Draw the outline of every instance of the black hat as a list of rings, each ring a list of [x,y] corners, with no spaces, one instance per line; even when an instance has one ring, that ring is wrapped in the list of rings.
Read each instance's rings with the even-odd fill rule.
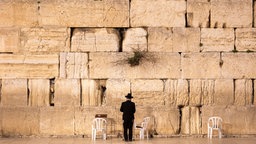
[[[129,99],[132,99],[134,97],[130,94],[132,93],[128,93],[125,97]]]

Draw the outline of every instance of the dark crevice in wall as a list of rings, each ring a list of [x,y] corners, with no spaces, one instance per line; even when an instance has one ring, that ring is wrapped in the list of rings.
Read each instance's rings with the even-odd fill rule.
[[[27,104],[29,107],[30,103],[30,93],[29,84],[29,80],[27,80]]]
[[[69,42],[70,40],[69,44],[70,52],[71,50],[72,39],[74,32],[75,28],[71,27],[73,28],[70,28],[70,37]]]
[[[199,134],[202,134],[202,105],[196,107],[200,108],[199,109]]]
[[[82,79],[80,79],[80,106],[84,105],[83,104],[82,90]]]
[[[38,12],[39,12],[41,7],[40,4],[41,3],[40,0],[37,1],[37,6]],[[39,14],[40,14],[41,13],[39,13]]]
[[[235,44],[234,42],[234,48],[233,52],[237,52],[236,45],[236,28],[234,28],[234,40]]]
[[[224,52],[220,52],[220,58],[219,65],[221,69],[224,63],[223,59],[222,58],[222,53]]]
[[[188,24],[188,13],[186,11],[185,16],[185,27],[190,27]]]
[[[54,106],[54,99],[55,85],[55,78],[51,78],[53,79],[50,79],[50,88],[49,101],[50,106]]]
[[[127,29],[125,28],[121,28],[117,29],[119,33],[119,50],[117,51],[122,52],[123,50],[122,43],[124,39],[125,33]]]
[[[255,94],[254,96],[255,91],[254,86],[255,88],[255,82],[254,84],[255,79],[252,79],[252,96],[251,103],[253,106],[254,102]],[[1,96],[1,95],[0,94],[0,96]]]
[[[190,97],[189,99],[190,93],[190,79],[187,79],[188,89],[187,88],[188,92],[188,95],[187,93],[188,99],[188,105],[190,103],[190,99],[189,101]]]
[[[255,0],[252,0],[252,27],[255,27],[254,22],[254,13],[255,15],[254,10],[255,12],[254,8]]]
[[[178,106],[180,116],[179,119],[179,125],[178,134],[181,134],[181,130],[182,116],[182,110],[184,106]]]
[[[236,79],[233,79],[233,105],[235,102],[236,97],[235,99],[236,92],[235,94],[236,88]]]

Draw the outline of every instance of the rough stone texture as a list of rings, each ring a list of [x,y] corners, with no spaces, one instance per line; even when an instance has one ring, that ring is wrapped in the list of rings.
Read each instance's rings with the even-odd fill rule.
[[[131,86],[132,91],[151,91],[149,92],[157,91],[162,92],[164,89],[163,81],[161,80],[139,80],[141,79],[132,81]]]
[[[187,0],[187,21],[188,19],[187,25],[191,27],[209,27],[210,23],[209,19],[210,15],[210,11],[211,3],[210,4],[209,0]]]
[[[238,28],[238,30],[237,28],[235,32],[236,34],[236,39],[235,44],[237,52],[238,51],[256,51],[256,47],[255,49],[256,44],[255,40],[256,36],[256,29],[254,28]]]
[[[256,80],[253,81],[254,85],[254,94],[253,97],[254,95],[253,103],[255,107],[256,105]]]
[[[2,121],[3,117],[2,112],[3,114],[2,109],[1,107],[0,110],[0,135],[3,135],[2,131],[3,133],[2,126]]]
[[[27,79],[4,79],[2,80],[1,99],[1,105],[4,106],[8,106],[12,107],[19,106],[27,106],[28,104],[28,100]]]
[[[219,78],[221,73],[221,70],[219,65],[220,61],[220,54],[218,53],[183,53],[182,56],[181,63],[182,73],[182,77],[185,78]]]
[[[211,22],[210,26],[211,28],[216,27],[252,27],[252,6],[253,8],[252,3],[254,1],[248,0],[211,0]]]
[[[69,28],[49,27],[46,27],[42,28],[23,28],[22,27],[20,36],[21,42],[21,52],[26,53],[34,53],[32,54],[39,53],[41,54],[46,53],[51,54],[61,52],[70,51],[69,44],[70,46],[70,30]]]
[[[88,54],[86,53],[60,53],[60,78],[88,78]]]
[[[58,75],[58,63],[59,63],[58,59],[58,55],[19,55],[5,54],[1,54],[0,57],[0,77],[3,78],[48,78],[57,77]]]
[[[133,51],[138,50],[143,51],[147,51],[147,31],[143,28],[130,28],[125,32],[124,39],[122,45],[123,50],[121,51]]]
[[[47,79],[32,79],[28,81],[29,93],[29,105],[32,106],[49,106],[50,104],[50,81]]]
[[[44,107],[40,108],[40,124],[39,122],[40,129],[40,133],[42,136],[59,135],[74,135],[74,121],[75,113],[74,108],[68,107],[58,107],[54,106],[56,107]]]
[[[191,107],[190,110],[190,134],[200,134],[201,127],[201,123],[200,108],[198,107]]]
[[[79,29],[74,29],[71,40],[71,51],[91,52],[100,51],[119,51],[119,44],[120,38],[119,33],[116,29],[108,28],[77,28]]]
[[[157,106],[163,106],[165,101],[163,100],[165,100],[165,96],[163,92],[155,91],[133,91],[132,94],[134,98],[133,100],[137,105],[144,106],[150,106],[154,107]]]
[[[252,99],[253,93],[252,80],[244,79],[240,80],[235,80],[235,95],[234,104],[236,105],[243,106],[247,105],[251,105],[253,104],[253,100]]]
[[[0,28],[0,52],[4,52],[9,53],[7,52],[14,53],[15,53],[19,51],[20,50],[19,48],[20,44],[19,37],[20,33],[19,29],[15,28]],[[1,7],[1,3],[0,5]]]
[[[256,76],[256,54],[254,53],[223,53],[222,56],[223,65],[222,68],[222,77],[227,78],[255,78]]]
[[[147,26],[156,27],[183,27],[185,26],[185,22],[186,2],[183,0],[171,0],[173,1],[163,0],[150,1],[144,0],[135,0],[131,1],[130,15],[130,19],[131,25],[133,27]]]
[[[218,79],[215,81],[214,96],[214,104],[217,105],[232,105],[234,102],[234,87],[233,80],[231,79]]]
[[[235,38],[234,33],[234,29],[228,28],[223,28],[225,29],[220,28],[216,29],[208,28],[202,28],[201,33],[201,51],[230,51],[234,50],[234,42]]]
[[[181,128],[180,126],[181,130],[180,133],[183,134],[189,134],[190,132],[190,107],[185,107],[181,108],[182,117],[181,118]]]
[[[202,95],[202,80],[190,80],[189,83],[190,85],[189,89],[190,87],[189,98],[189,105],[192,106],[197,106],[201,105]]]
[[[80,106],[80,81],[77,79],[58,79],[55,81],[55,85],[54,102],[54,106],[71,106],[69,107],[76,106]]]
[[[255,118],[256,116],[256,109],[255,107],[233,106],[225,107],[227,106],[203,106],[202,109],[202,132],[203,134],[207,134],[207,122],[209,117],[214,116],[220,116],[223,120],[223,132],[224,136],[235,134],[235,135],[244,134],[255,134],[256,132]]]
[[[178,78],[180,75],[180,55],[177,53],[145,53],[145,59],[143,59],[139,65],[134,67],[129,66],[127,59],[129,56],[132,57],[132,53],[124,53],[126,52],[118,53],[107,53],[100,52],[96,53],[90,53],[89,58],[91,60],[89,63],[89,78],[95,78],[99,79],[106,78],[158,78]]]
[[[40,121],[39,108],[37,107],[2,107],[2,132],[4,136],[10,136],[19,135],[28,136],[33,135],[37,135],[40,133],[39,122]]]
[[[75,27],[127,27],[129,24],[129,0],[116,1],[110,0],[98,1],[100,0],[94,1],[87,0],[83,1],[77,1],[69,0],[64,2],[61,0],[54,0],[56,1],[49,0],[45,0],[40,2],[39,7],[40,7],[39,12],[40,16],[39,19],[40,25],[57,25]]]
[[[213,80],[202,80],[201,85],[202,83],[201,91],[202,89],[201,95],[202,93],[202,105],[209,105],[213,104],[214,99],[214,95],[215,89],[214,91],[215,85],[215,81]]]

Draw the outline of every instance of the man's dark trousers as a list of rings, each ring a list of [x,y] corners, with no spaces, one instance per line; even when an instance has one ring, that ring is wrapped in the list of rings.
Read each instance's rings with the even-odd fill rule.
[[[132,141],[132,137],[133,127],[133,120],[129,121],[124,121],[123,123],[124,133],[124,137],[125,141],[129,141],[127,140]],[[127,132],[127,131],[129,131],[129,137]]]

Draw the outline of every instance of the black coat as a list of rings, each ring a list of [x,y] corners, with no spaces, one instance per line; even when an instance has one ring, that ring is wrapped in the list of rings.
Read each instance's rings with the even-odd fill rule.
[[[135,103],[130,101],[131,100],[126,100],[128,101],[123,102],[121,105],[120,111],[123,112],[123,120],[125,121],[129,121],[134,120],[134,113],[136,112]]]

